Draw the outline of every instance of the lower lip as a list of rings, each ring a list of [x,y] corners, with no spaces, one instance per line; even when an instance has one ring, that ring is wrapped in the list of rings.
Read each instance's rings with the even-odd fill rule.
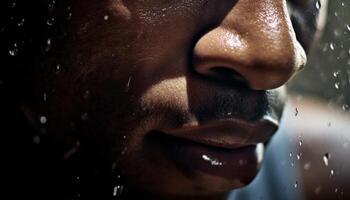
[[[263,149],[256,147],[259,145],[252,145],[245,147],[234,149],[227,149],[214,147],[176,138],[173,138],[162,144],[166,144],[165,148],[168,152],[170,157],[175,161],[177,167],[187,175],[190,176],[194,176],[199,172],[229,180],[238,180],[243,183],[249,183],[256,175],[258,171],[261,159]],[[257,149],[261,149],[258,154]]]

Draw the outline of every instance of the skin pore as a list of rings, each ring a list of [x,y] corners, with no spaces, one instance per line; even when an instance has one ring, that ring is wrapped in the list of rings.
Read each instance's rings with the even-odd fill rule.
[[[254,126],[267,116],[275,122],[279,121],[283,104],[281,87],[306,64],[306,52],[314,37],[304,37],[301,33],[306,31],[313,36],[317,31],[317,22],[312,28],[301,23],[318,20],[318,13],[306,19],[301,15],[316,4],[312,1],[289,1],[292,10],[299,13],[297,19],[291,19],[292,14],[288,12],[287,2],[283,0],[109,0],[67,1],[59,4],[58,9],[68,9],[73,14],[70,18],[59,23],[65,34],[55,52],[42,61],[43,65],[54,66],[60,65],[60,72],[53,75],[46,75],[45,84],[33,86],[34,98],[23,103],[23,109],[32,125],[38,129],[42,126],[41,115],[45,115],[46,143],[52,145],[58,158],[68,161],[80,157],[81,166],[98,171],[103,181],[120,177],[129,189],[129,195],[143,194],[166,199],[215,199],[224,198],[230,190],[245,186],[253,180],[261,163],[254,157],[252,162],[243,167],[232,165],[236,172],[213,172],[200,164],[186,166],[186,162],[202,162],[187,150],[211,152],[223,158],[236,148],[226,148],[223,139],[208,142],[197,136],[189,142],[182,134],[188,130],[192,131],[199,127],[202,134],[221,134],[215,132],[221,125],[217,125],[219,120],[236,119],[243,128]],[[261,135],[250,133],[242,134],[234,140],[243,149],[248,145],[255,151],[258,143],[266,143],[272,134]],[[275,125],[262,123],[261,127],[275,130]],[[39,100],[44,90],[47,97],[44,105]],[[238,140],[251,141],[254,136],[258,142],[245,143]],[[228,156],[242,158],[243,154]],[[173,151],[178,151],[175,156],[169,156]],[[207,131],[205,127],[215,127]],[[205,143],[204,147],[196,143]],[[183,150],[185,156],[179,156]]]

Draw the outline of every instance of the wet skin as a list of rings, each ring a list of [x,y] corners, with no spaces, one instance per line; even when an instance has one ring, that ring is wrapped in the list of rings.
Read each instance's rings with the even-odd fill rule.
[[[316,30],[310,29],[308,37],[302,35],[303,28],[297,28],[302,32],[295,33],[285,0],[218,0],[214,1],[204,0],[108,0],[102,1],[70,1],[72,17],[62,23],[66,36],[57,54],[43,63],[59,62],[63,68],[49,80],[44,91],[48,91],[48,98],[44,108],[37,109],[41,103],[25,103],[25,111],[35,126],[39,127],[40,123],[36,116],[43,112],[49,120],[45,125],[50,136],[50,141],[60,147],[68,161],[79,140],[79,150],[91,160],[92,165],[109,165],[120,174],[131,189],[162,198],[204,198],[224,196],[229,191],[246,185],[256,176],[261,160],[261,144],[266,143],[277,129],[283,103],[281,86],[293,77],[306,64],[306,54],[304,48],[308,49]],[[292,1],[296,11],[302,13],[315,3],[304,1]],[[314,19],[305,18],[307,22],[318,18],[313,15]],[[260,153],[256,153],[259,145]]]

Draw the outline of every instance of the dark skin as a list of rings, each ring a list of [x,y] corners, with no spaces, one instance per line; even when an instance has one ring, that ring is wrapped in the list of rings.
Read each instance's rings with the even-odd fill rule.
[[[107,0],[103,1],[91,0],[66,2],[71,6],[72,18],[61,23],[67,35],[58,52],[42,62],[46,64],[59,63],[62,67],[61,71],[50,78],[44,88],[36,87],[36,93],[41,97],[41,91],[47,91],[47,100],[43,107],[38,99],[23,102],[23,109],[32,125],[38,128],[44,124],[49,136],[46,142],[58,148],[58,155],[65,160],[73,159],[74,155],[84,156],[90,160],[83,165],[115,170],[122,176],[133,199],[136,193],[162,199],[214,199],[225,198],[229,191],[246,185],[253,179],[258,171],[259,160],[248,166],[255,170],[246,170],[239,168],[237,177],[230,179],[195,171],[189,173],[182,171],[166,153],[166,149],[155,131],[168,132],[178,137],[177,130],[192,129],[216,122],[222,119],[233,118],[252,124],[263,118],[269,112],[276,122],[281,115],[281,87],[306,64],[306,51],[314,38],[304,38],[301,32],[296,34],[284,0],[221,0],[213,1],[203,0],[179,1]],[[315,3],[307,1],[291,1],[295,9],[302,13]],[[42,113],[47,117],[47,122],[39,122]],[[258,142],[248,143],[255,148]],[[310,29],[313,36],[317,30]],[[262,142],[268,142],[265,137]]]

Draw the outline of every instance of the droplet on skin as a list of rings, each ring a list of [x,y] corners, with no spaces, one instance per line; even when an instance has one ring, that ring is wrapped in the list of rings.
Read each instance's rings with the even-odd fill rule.
[[[206,155],[202,155],[202,159],[211,163],[211,165],[216,166],[221,166],[222,164],[223,163],[215,159],[213,159]]]

